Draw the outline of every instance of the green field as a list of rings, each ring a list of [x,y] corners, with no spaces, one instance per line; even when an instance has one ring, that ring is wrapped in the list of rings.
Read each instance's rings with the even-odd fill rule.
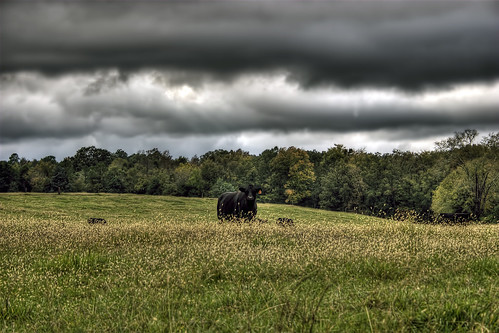
[[[259,204],[259,217],[271,221],[267,223],[218,223],[216,219],[216,200],[157,196],[90,194],[0,194],[0,332],[76,331],[81,332],[204,332],[208,331],[227,332],[241,331],[328,332],[460,331],[499,332],[499,225],[438,226],[414,224],[350,214],[309,209],[285,205]],[[273,222],[278,216],[294,219],[295,227],[280,227]],[[90,225],[86,222],[89,217],[105,218],[109,223]]]

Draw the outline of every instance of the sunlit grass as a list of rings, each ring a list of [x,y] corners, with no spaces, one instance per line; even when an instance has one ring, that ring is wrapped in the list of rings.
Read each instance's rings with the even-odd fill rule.
[[[216,218],[216,199],[96,194],[47,195],[41,194],[1,194],[0,199],[0,330],[8,331],[267,331],[499,331],[499,227],[495,225],[443,226],[426,225],[281,205],[259,204],[259,217],[269,223],[219,223]],[[278,217],[293,218],[294,227],[280,227],[274,223]],[[89,217],[106,218],[106,225],[86,223]]]

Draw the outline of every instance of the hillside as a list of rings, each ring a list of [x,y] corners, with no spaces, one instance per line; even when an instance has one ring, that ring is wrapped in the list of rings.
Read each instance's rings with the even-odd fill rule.
[[[259,204],[259,217],[272,222],[250,224],[218,223],[216,217],[216,199],[107,194],[0,194],[0,331],[251,331],[404,331],[413,330],[436,331],[497,331],[499,327],[499,288],[496,282],[499,276],[499,225],[444,226],[418,225],[351,214],[272,204]],[[273,223],[277,217],[293,218],[294,227],[281,227]],[[91,217],[105,218],[108,223],[89,225],[86,220]]]

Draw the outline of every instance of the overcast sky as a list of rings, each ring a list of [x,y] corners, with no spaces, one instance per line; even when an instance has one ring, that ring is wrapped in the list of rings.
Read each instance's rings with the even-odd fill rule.
[[[194,1],[180,2],[138,1],[119,2],[81,1],[26,1],[0,1],[0,159],[5,160],[14,152],[29,159],[53,155],[59,160],[72,155],[81,147],[94,145],[112,151],[122,149],[129,153],[156,148],[189,157],[217,149],[241,149],[257,154],[267,148],[295,146],[307,149],[325,150],[335,144],[376,152],[390,152],[394,149],[417,151],[434,149],[434,142],[467,128],[477,129],[483,135],[499,131],[499,8],[497,1],[321,1],[309,2],[287,1]]]

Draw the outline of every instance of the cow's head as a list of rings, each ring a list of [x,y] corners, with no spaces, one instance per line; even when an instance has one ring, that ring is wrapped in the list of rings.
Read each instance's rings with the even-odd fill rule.
[[[257,193],[258,194],[262,194],[262,188],[259,186],[249,185],[246,188],[242,187],[239,188],[240,191],[245,193],[248,201],[252,201],[256,200]]]

